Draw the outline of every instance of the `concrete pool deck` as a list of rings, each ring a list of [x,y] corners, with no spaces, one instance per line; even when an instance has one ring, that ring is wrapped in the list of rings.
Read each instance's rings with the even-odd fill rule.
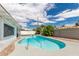
[[[65,38],[53,37],[54,38],[57,40],[64,42],[66,45],[66,47],[62,49],[54,51],[46,51],[32,46],[29,46],[29,47],[27,50],[24,46],[18,45],[16,42],[15,46],[15,50],[10,54],[8,55],[11,56],[79,56],[79,40],[77,40]]]

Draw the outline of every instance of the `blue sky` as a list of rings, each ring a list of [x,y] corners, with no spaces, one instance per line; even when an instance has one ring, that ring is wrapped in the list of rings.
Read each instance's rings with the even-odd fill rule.
[[[30,28],[36,28],[36,27],[39,22],[39,25],[48,25],[61,26],[67,24],[73,24],[78,21],[76,20],[79,20],[79,3],[26,3],[28,4],[24,3],[23,5],[19,4],[14,4],[10,3],[12,4],[2,4],[6,9],[16,20],[19,24],[25,27]]]
[[[56,2],[55,7],[54,9],[51,9],[47,11],[47,15],[51,15],[54,16],[66,10],[71,9],[69,11],[75,10],[79,8],[79,4],[75,3],[57,3]],[[79,21],[79,16],[75,16],[75,17],[64,18],[66,19],[63,21],[59,21],[56,23],[54,23],[54,25],[59,26],[66,24],[72,24],[76,22],[78,19]],[[47,19],[50,19],[48,20],[56,19],[56,17],[51,17]]]
[[[79,8],[79,4],[76,3],[57,3],[55,4],[55,8],[52,8],[52,9],[48,10],[46,12],[47,13],[47,16],[52,15],[52,17],[48,17],[48,20],[57,19],[58,17],[53,17],[53,16],[57,15],[63,12],[63,11],[65,11],[65,10],[69,10],[69,11],[75,10]],[[56,23],[44,23],[44,25],[54,25],[54,26],[61,26],[66,24],[75,24],[79,20],[79,16],[72,16],[72,17],[65,18],[65,20],[62,21],[57,21]],[[30,24],[30,23],[29,23]],[[30,26],[31,26],[31,25]]]
[[[75,9],[79,8],[79,4],[75,3],[56,3],[55,6],[55,8],[53,8],[47,11],[47,15],[53,15],[53,16],[58,14],[59,13],[63,12],[61,11],[66,11],[64,10],[70,9],[70,11]]]
[[[79,4],[75,3],[56,3],[55,6],[56,7],[49,10],[45,12],[47,12],[47,16],[50,15],[54,16],[58,14],[63,12],[64,11],[69,9],[69,11],[75,10],[79,8]],[[65,24],[72,24],[76,23],[77,20],[79,20],[79,16],[75,16],[75,17],[64,18],[66,19],[62,21],[58,21],[55,23],[44,23],[44,25],[50,25],[61,26]],[[49,20],[56,19],[59,17],[48,17]]]

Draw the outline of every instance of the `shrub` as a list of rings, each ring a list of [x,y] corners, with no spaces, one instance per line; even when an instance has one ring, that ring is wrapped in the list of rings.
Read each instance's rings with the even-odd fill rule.
[[[54,27],[50,25],[45,26],[43,25],[41,26],[40,27],[36,29],[36,34],[40,34],[46,36],[53,36],[54,34]]]

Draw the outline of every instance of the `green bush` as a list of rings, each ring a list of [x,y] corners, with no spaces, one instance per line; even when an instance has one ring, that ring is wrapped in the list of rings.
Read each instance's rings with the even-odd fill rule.
[[[40,27],[36,29],[36,34],[40,34],[46,36],[53,36],[54,34],[54,27],[50,25],[45,26],[43,25],[41,26]]]

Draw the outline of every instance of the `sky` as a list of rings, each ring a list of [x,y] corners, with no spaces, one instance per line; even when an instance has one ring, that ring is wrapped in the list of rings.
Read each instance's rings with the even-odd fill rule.
[[[63,25],[69,24],[70,25],[71,24],[72,25],[76,23],[79,19],[79,3],[4,3],[2,4],[5,9],[9,12],[20,25],[27,28],[32,28],[30,29],[36,28],[38,24],[41,25],[51,25],[59,27]]]

